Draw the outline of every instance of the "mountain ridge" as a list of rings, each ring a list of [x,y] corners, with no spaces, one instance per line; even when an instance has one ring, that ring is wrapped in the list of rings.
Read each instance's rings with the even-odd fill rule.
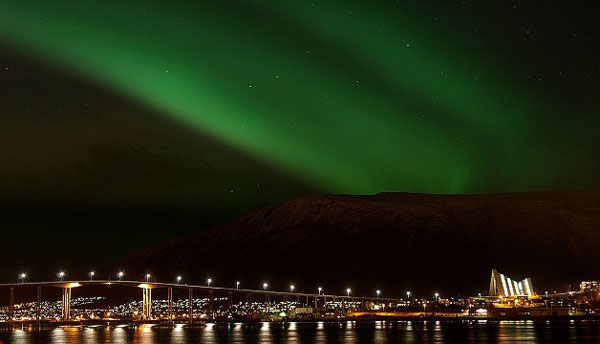
[[[292,199],[251,213],[230,223],[205,230],[193,235],[174,239],[143,251],[129,258],[123,265],[136,269],[150,269],[163,276],[177,272],[199,281],[208,276],[227,285],[239,279],[256,286],[267,280],[283,289],[289,283],[315,288],[317,284],[335,290],[351,286],[359,292],[368,294],[370,289],[378,288],[399,293],[411,288],[426,294],[434,291],[469,293],[487,290],[490,268],[496,268],[510,276],[532,278],[535,286],[553,287],[562,283],[576,283],[580,279],[600,277],[600,256],[594,247],[600,247],[600,191],[573,191],[551,192],[532,192],[467,195],[440,195],[405,193],[382,193],[374,195],[315,195]]]

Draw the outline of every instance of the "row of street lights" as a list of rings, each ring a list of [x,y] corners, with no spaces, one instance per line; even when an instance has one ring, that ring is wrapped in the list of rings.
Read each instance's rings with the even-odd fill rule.
[[[23,284],[28,274],[23,272],[18,275],[18,277]],[[63,270],[56,275],[62,282],[66,274]],[[124,277],[124,272],[120,270],[117,274],[119,281]],[[95,275],[95,271],[89,271],[90,281],[92,281]],[[146,283],[150,281],[151,276],[148,272],[145,276]],[[318,295],[323,295],[323,288],[318,286]],[[182,276],[177,276],[176,279],[177,283],[180,284],[182,280]],[[212,278],[207,278],[207,286],[209,287],[212,282]],[[295,287],[292,283],[290,286],[290,292],[294,293]],[[345,289],[348,297],[352,293],[350,288]],[[266,290],[268,289],[268,283],[264,282],[263,285],[263,289]],[[406,291],[407,297],[409,300],[411,296],[411,291]],[[381,290],[376,290],[377,297],[380,297],[381,293]],[[239,281],[236,281],[236,289],[239,289],[240,283]],[[434,294],[436,301],[439,297],[439,293]]]
[[[23,272],[18,275],[18,277],[23,284],[28,274]],[[56,275],[62,282],[66,274],[63,270]],[[119,281],[124,277],[124,272],[120,270],[117,274]],[[90,281],[92,281],[95,275],[95,271],[89,271]],[[149,273],[144,276],[147,283],[150,281],[151,276]],[[183,279],[182,276],[177,276],[176,280],[179,285]],[[207,278],[207,286],[209,287],[212,282],[212,278]],[[268,283],[264,282],[263,285],[263,289],[266,290],[268,289]],[[322,287],[318,287],[318,294],[322,295],[323,291]],[[290,292],[294,292],[295,288],[295,285],[290,285]],[[351,290],[352,289],[348,288],[346,290],[347,295],[350,296]],[[380,297],[381,293],[381,290],[376,290],[377,297]],[[240,283],[239,281],[236,281],[236,289],[239,289]],[[411,295],[410,291],[405,292],[410,300]],[[439,293],[435,293],[434,295],[437,300],[439,297]]]
[[[23,284],[28,274],[23,272],[18,275],[18,277]],[[56,275],[62,282],[66,274],[63,270]],[[121,280],[125,275],[123,271],[119,271],[117,274],[119,280]],[[90,281],[92,281],[95,275],[95,271],[89,271]],[[151,274],[147,273],[144,277],[145,277],[146,282],[150,282]],[[183,279],[182,276],[177,276],[176,280],[179,285]],[[318,286],[318,295],[323,295],[323,288]],[[210,278],[208,278],[206,282],[209,288],[213,280]],[[295,287],[292,283],[290,286],[290,292],[294,293]],[[352,293],[350,288],[345,289],[348,297]],[[268,289],[268,283],[264,282],[263,285],[263,289],[266,290]],[[409,300],[411,296],[411,291],[406,291],[407,297]],[[377,297],[380,297],[381,293],[381,290],[376,290]],[[236,281],[236,289],[239,289],[240,281]],[[439,297],[439,292],[434,294],[436,301]]]
[[[23,272],[18,275],[19,280],[23,283],[24,283],[26,278],[27,278],[27,274]],[[57,277],[62,281],[63,281],[66,274],[64,271],[61,271],[57,273]],[[91,281],[93,280],[95,275],[95,271],[90,271],[88,274],[90,278],[90,282]],[[124,276],[124,272],[120,271],[119,271],[117,275],[119,280],[121,280]],[[151,275],[146,273],[145,277],[147,282],[148,282]],[[178,277],[178,283],[181,279],[181,277]]]
[[[28,274],[23,272],[17,275],[23,284]],[[62,281],[63,281],[66,274],[63,270],[57,273],[57,277]],[[122,270],[117,273],[118,280],[122,280],[125,274]],[[89,272],[90,281],[93,281],[95,274],[94,270]],[[146,282],[150,282],[151,274],[147,273],[144,277],[145,277]],[[179,285],[183,280],[182,276],[177,276],[176,280]],[[318,286],[318,295],[323,295],[323,288]],[[211,277],[206,280],[207,284],[207,287],[210,287],[212,281]],[[268,283],[264,282],[263,285],[263,290],[268,290]],[[352,293],[350,288],[345,289],[348,297]],[[294,292],[296,286],[292,284],[290,287],[290,292]],[[380,297],[381,293],[381,290],[376,290],[377,297]],[[238,281],[236,281],[236,289],[238,289],[241,283]],[[408,297],[410,297],[410,292],[407,292]],[[436,299],[438,295],[436,292]]]

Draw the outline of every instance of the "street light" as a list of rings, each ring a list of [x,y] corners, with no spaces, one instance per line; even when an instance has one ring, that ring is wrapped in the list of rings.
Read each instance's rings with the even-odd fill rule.
[[[268,287],[268,283],[264,282],[266,283],[263,283],[263,288],[265,291]]]
[[[348,296],[350,296],[351,290],[352,289],[348,288],[346,289],[347,295]]]
[[[212,281],[211,277],[210,279],[209,277],[207,280],[207,287],[210,287],[210,285]]]
[[[119,271],[117,275],[119,280],[122,280],[123,276],[124,276],[124,272],[123,271]]]
[[[379,299],[381,292],[380,290],[376,290],[376,294]]]
[[[294,285],[290,285],[290,290],[293,294],[293,292],[295,288],[295,286]]]
[[[148,282],[151,276],[149,273],[145,275],[146,282]]]
[[[90,277],[90,281],[92,281],[95,274],[95,273],[96,272],[92,271],[89,273]]]
[[[236,289],[239,289],[240,282],[238,281],[236,281]]]
[[[24,283],[25,278],[27,277],[26,274],[27,273],[22,272],[24,273],[20,273],[19,276],[20,281],[21,279],[21,283]]]
[[[436,299],[436,302],[439,296],[439,293],[435,293],[434,295]]]
[[[180,284],[181,280],[182,280],[182,276],[177,276],[176,279],[178,284]]]
[[[408,291],[405,293],[407,294],[407,298],[410,299],[411,293],[412,292]]]
[[[64,271],[60,271],[57,275],[60,279],[60,281],[63,281],[64,275],[65,277],[65,273]]]
[[[318,287],[318,294],[321,295],[322,291],[322,287]]]

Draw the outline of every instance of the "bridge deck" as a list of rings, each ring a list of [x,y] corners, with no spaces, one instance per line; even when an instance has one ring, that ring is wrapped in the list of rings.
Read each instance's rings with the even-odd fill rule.
[[[330,298],[354,300],[377,300],[387,302],[395,302],[400,299],[370,296],[355,296],[328,294],[322,294],[278,291],[272,290],[248,289],[229,287],[225,287],[198,285],[137,281],[105,280],[74,280],[72,281],[25,282],[24,283],[0,284],[0,289],[9,288],[42,287],[69,288],[88,286],[113,285],[146,289],[154,289],[167,288],[192,290],[219,291],[260,295],[281,296],[292,296],[316,298]]]

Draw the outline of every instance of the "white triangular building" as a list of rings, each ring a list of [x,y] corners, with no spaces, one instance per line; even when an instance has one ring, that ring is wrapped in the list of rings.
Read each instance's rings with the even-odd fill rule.
[[[492,269],[489,291],[489,296],[515,297],[520,296],[535,296],[535,293],[530,278],[526,278],[519,282],[511,279],[511,278],[500,273],[496,269]]]

